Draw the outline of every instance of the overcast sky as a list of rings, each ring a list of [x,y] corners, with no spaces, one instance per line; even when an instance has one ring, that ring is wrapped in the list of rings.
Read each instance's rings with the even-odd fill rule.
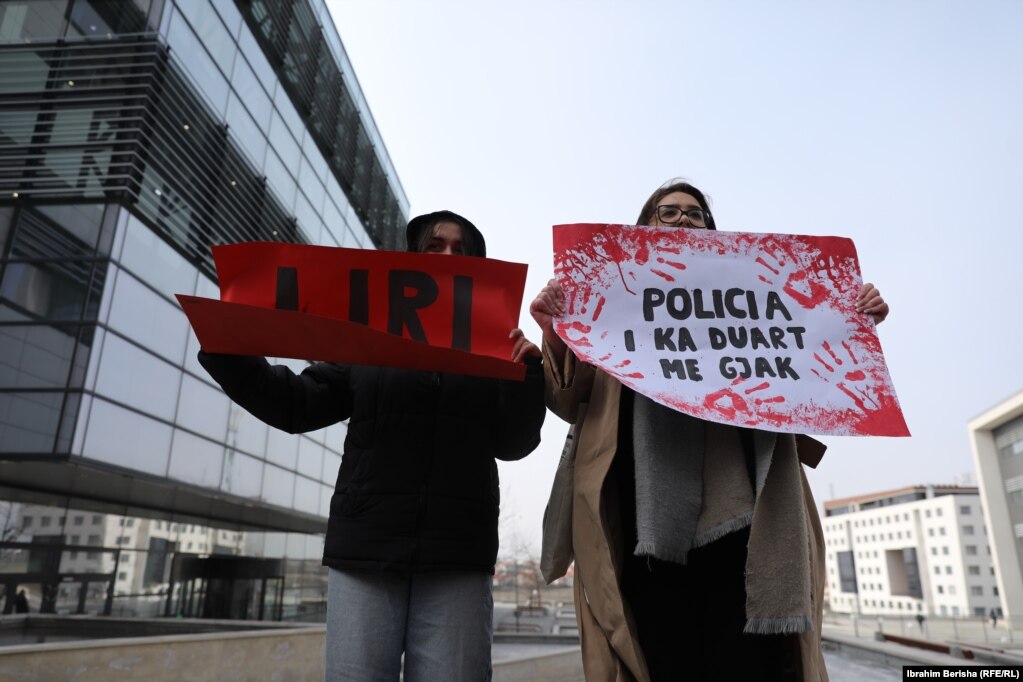
[[[539,331],[527,313],[528,302],[552,274],[551,225],[578,222],[633,223],[645,198],[666,179],[683,175],[710,195],[718,229],[847,236],[855,241],[865,279],[877,284],[893,310],[878,332],[913,438],[826,438],[831,448],[810,479],[818,501],[915,484],[952,482],[973,469],[966,422],[1023,388],[1023,190],[1023,2],[918,0],[833,2],[524,0],[515,3],[473,0],[335,0],[328,5],[415,214],[446,208],[464,214],[485,232],[490,256],[530,265],[520,324],[538,342]],[[541,519],[567,427],[549,412],[542,446],[522,462],[502,464],[502,551],[539,547]]]

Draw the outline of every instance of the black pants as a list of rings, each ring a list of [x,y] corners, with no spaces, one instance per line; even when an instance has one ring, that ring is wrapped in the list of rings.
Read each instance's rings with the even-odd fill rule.
[[[653,682],[731,680],[798,681],[801,677],[797,635],[755,635],[742,633],[746,622],[744,575],[748,530],[734,532],[707,546],[691,551],[685,566],[629,554],[625,562],[622,588],[624,597],[634,616],[640,645],[646,659]]]
[[[612,490],[604,490],[614,497],[621,512],[621,527],[626,555],[621,584],[623,596],[634,617],[639,639],[653,682],[708,681],[734,681],[798,682],[802,677],[797,635],[745,635],[745,569],[749,529],[734,532],[706,546],[690,551],[685,565],[632,555],[636,542],[634,462],[630,448],[629,420],[623,418],[620,422],[619,450],[612,465]],[[622,410],[631,410],[628,400],[631,396],[625,394]]]

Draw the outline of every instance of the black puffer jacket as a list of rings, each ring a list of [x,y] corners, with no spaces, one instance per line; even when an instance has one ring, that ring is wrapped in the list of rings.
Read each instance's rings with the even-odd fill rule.
[[[323,563],[331,567],[409,571],[478,570],[493,572],[498,548],[499,485],[495,459],[517,460],[537,447],[545,414],[542,367],[530,361],[525,382],[520,382],[394,369],[316,363],[297,376],[285,366],[272,366],[262,358],[208,354],[200,351],[198,360],[235,402],[269,425],[291,433],[311,431],[350,418],[341,466],[331,504]]]

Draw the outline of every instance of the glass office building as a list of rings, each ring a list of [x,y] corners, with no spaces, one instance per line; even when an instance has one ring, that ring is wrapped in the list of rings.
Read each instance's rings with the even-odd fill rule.
[[[173,294],[218,297],[209,246],[255,239],[370,248],[400,248],[409,206],[323,0],[7,0],[0,3],[0,612],[34,612],[279,619],[322,619],[326,575],[318,563],[345,425],[295,437],[270,429],[233,405],[196,363],[197,342]]]

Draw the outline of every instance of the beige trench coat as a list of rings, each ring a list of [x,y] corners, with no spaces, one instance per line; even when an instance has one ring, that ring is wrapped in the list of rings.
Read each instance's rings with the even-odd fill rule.
[[[570,350],[563,365],[559,366],[545,343],[546,405],[565,421],[575,424],[579,415],[585,415],[576,428],[576,452],[574,470],[574,498],[572,512],[572,548],[575,558],[575,600],[585,675],[588,682],[649,682],[647,666],[635,634],[636,630],[630,613],[624,604],[619,585],[624,552],[614,479],[607,476],[616,452],[621,385],[616,379],[588,364],[578,362]],[[806,479],[802,476],[804,500],[809,525],[812,602],[815,606],[814,629],[799,636],[804,681],[824,682],[828,679],[821,648],[821,629],[825,575],[823,534],[817,509]],[[800,436],[797,441],[802,462],[815,467],[823,455],[824,446],[813,439]]]

